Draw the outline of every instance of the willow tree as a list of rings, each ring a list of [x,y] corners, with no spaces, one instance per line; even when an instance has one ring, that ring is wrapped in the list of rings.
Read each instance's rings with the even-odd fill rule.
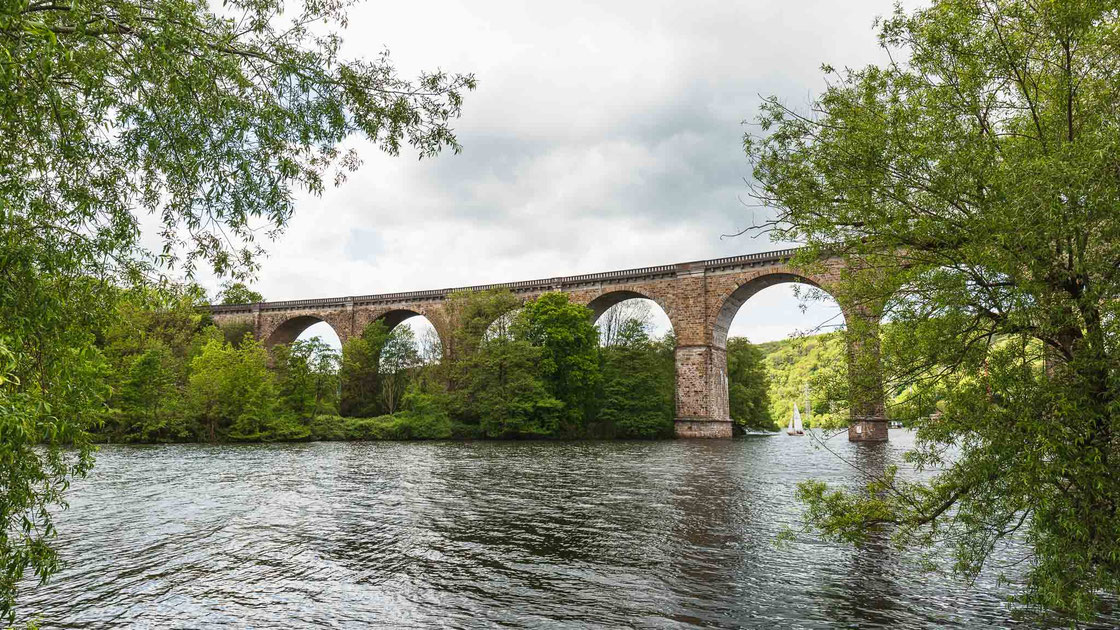
[[[843,493],[814,482],[800,488],[812,523],[841,540],[858,541],[889,528],[898,544],[921,545],[943,540],[955,553],[955,568],[974,576],[1003,542],[1018,537],[1032,553],[1019,580],[1023,602],[1090,617],[1102,592],[1116,593],[1120,580],[1120,424],[1120,22],[1120,3],[1091,0],[936,0],[926,9],[896,13],[878,24],[879,39],[891,62],[842,72],[825,67],[830,83],[808,111],[796,111],[771,98],[762,106],[759,131],[746,136],[745,147],[755,166],[755,197],[776,212],[761,227],[809,244],[803,261],[824,253],[853,257],[876,271],[846,280],[847,290],[883,310],[894,323],[884,332],[883,353],[891,390],[939,405],[907,405],[919,429],[911,463],[938,469],[929,481],[902,480],[890,470],[866,493]]]
[[[274,234],[290,221],[296,187],[318,193],[358,165],[357,155],[339,150],[340,143],[356,133],[391,155],[410,145],[421,157],[459,148],[450,125],[460,113],[463,92],[474,87],[473,77],[435,72],[410,80],[398,76],[388,56],[351,60],[339,57],[347,1],[230,0],[215,14],[206,2],[191,0],[72,0],[0,0],[0,478],[0,617],[11,619],[16,588],[28,568],[44,579],[57,567],[50,511],[73,475],[85,473],[91,463],[83,426],[95,419],[105,396],[100,361],[93,343],[116,298],[116,287],[174,266],[189,273],[205,262],[221,274],[251,271],[261,246],[257,234]],[[158,253],[140,250],[139,217],[146,214],[164,238]],[[59,449],[65,443],[79,447],[71,452]]]

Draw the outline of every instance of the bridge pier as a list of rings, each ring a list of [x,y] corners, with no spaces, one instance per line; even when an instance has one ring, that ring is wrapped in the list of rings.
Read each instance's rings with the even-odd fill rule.
[[[875,417],[855,417],[851,418],[848,430],[849,441],[854,442],[877,442],[888,441],[888,420],[884,417]]]
[[[846,343],[850,397],[850,417],[848,435],[850,442],[879,442],[888,440],[888,424],[885,409],[885,400],[880,359],[879,312],[863,307],[858,307],[845,312],[846,326],[845,338]]]
[[[726,350],[710,345],[679,345],[675,350],[676,366],[676,408],[675,435],[679,438],[732,438],[732,422],[729,415],[728,393],[726,371]]]

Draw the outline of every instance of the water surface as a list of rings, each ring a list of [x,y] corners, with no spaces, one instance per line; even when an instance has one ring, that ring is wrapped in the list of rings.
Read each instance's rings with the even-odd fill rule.
[[[780,435],[726,441],[462,443],[318,443],[289,445],[102,447],[92,476],[73,485],[69,509],[57,518],[64,569],[48,585],[24,591],[22,609],[43,613],[43,627],[77,628],[528,627],[991,628],[1017,625],[992,577],[970,586],[948,576],[921,572],[910,557],[878,544],[856,551],[802,535],[785,547],[775,543],[784,526],[797,526],[800,509],[793,496],[796,481],[813,477],[848,485],[859,481],[858,467],[878,468],[898,458],[912,438],[906,431],[892,431],[889,445],[851,445],[842,434],[826,442],[835,453],[814,447],[811,438]]]

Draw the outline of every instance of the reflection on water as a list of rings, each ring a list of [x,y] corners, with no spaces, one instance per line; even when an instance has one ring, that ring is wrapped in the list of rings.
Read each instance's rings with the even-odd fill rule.
[[[103,447],[93,476],[73,486],[70,509],[58,518],[64,570],[48,586],[27,588],[23,609],[44,614],[44,627],[90,628],[149,627],[529,627],[554,626],[882,628],[1007,627],[1015,624],[993,579],[983,579],[971,588],[949,577],[919,572],[910,558],[878,540],[856,551],[802,536],[786,547],[774,543],[784,526],[797,527],[800,509],[794,498],[795,482],[812,477],[847,485],[860,481],[855,466],[878,470],[898,461],[911,436],[892,430],[890,444],[850,445],[840,436],[826,442],[836,454],[814,447],[811,439],[780,435],[727,441],[552,443],[333,443],[292,445]]]

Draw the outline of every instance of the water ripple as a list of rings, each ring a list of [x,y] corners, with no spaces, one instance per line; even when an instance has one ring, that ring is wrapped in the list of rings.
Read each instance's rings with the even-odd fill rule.
[[[621,443],[399,443],[127,447],[103,447],[92,477],[73,484],[70,509],[58,517],[63,571],[44,587],[26,586],[22,610],[42,614],[45,628],[394,627],[407,628],[536,627],[1001,628],[1017,626],[1000,587],[986,575],[972,588],[948,576],[919,572],[911,558],[879,543],[857,551],[803,537],[782,548],[774,540],[783,527],[797,524],[796,481],[813,477],[844,484],[858,483],[854,469],[806,440],[781,436],[728,441]],[[843,456],[869,467],[897,461],[910,436],[896,431],[886,447],[829,444]]]

